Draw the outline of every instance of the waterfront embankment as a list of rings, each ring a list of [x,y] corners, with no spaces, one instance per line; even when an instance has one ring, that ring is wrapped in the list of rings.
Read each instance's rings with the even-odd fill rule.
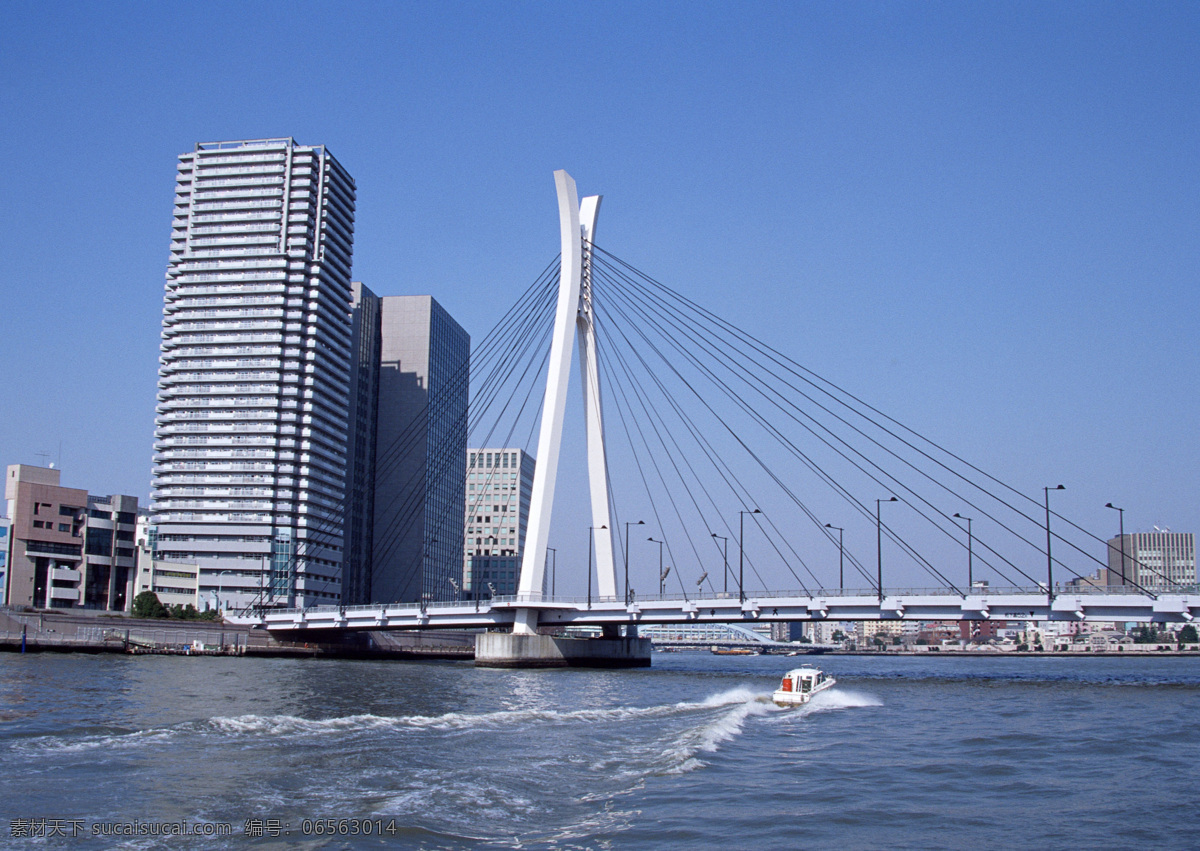
[[[302,636],[279,637],[245,625],[192,620],[142,619],[111,613],[75,613],[0,608],[0,652],[62,652],[184,655],[215,655],[403,659],[472,659],[474,654],[474,634],[454,632],[413,633],[366,632],[349,634],[336,641],[305,640]]]

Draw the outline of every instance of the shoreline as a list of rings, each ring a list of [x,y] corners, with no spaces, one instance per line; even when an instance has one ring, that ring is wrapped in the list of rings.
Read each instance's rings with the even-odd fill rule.
[[[335,642],[288,640],[248,626],[218,622],[136,618],[108,613],[86,613],[0,609],[0,653],[61,653],[194,656],[248,656],[252,657],[402,660],[474,660],[476,633],[460,631],[366,631],[348,634]],[[798,650],[796,657],[833,656],[955,658],[1148,658],[1200,657],[1200,649],[1097,651],[976,650],[972,649],[879,650],[805,649],[801,647],[767,649],[756,654],[785,657]],[[711,653],[710,644],[685,647],[654,645],[654,652]]]

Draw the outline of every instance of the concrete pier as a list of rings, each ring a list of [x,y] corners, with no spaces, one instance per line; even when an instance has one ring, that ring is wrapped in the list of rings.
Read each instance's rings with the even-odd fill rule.
[[[615,668],[622,667],[649,667],[651,663],[651,640],[643,638],[570,638],[542,635],[525,635],[506,633],[481,633],[476,636],[475,665],[482,667],[525,668],[577,667]]]

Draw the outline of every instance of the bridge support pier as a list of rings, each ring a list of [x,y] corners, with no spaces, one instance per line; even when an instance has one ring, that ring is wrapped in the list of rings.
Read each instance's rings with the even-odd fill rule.
[[[526,668],[589,667],[600,668],[649,667],[651,663],[651,640],[643,638],[571,638],[534,634],[515,633],[481,633],[476,636],[475,665],[479,667]]]

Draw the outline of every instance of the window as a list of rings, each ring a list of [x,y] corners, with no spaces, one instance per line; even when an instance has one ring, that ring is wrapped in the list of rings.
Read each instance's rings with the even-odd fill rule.
[[[78,509],[70,506],[60,505],[58,511],[59,515],[64,516],[68,516],[73,517]]]
[[[70,524],[59,523],[57,529],[61,532],[70,532],[71,528]]]

